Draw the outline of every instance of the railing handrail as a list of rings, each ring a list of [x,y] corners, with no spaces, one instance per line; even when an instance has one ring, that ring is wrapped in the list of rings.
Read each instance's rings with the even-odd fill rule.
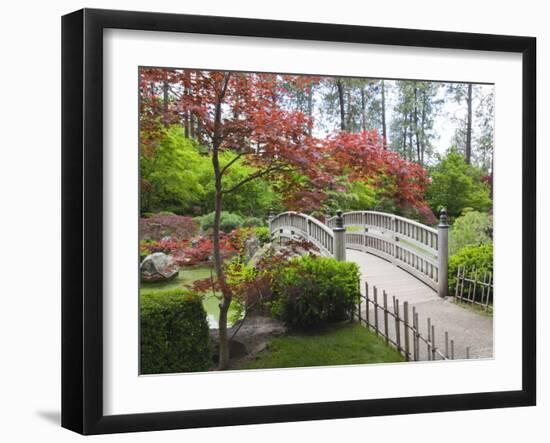
[[[400,216],[389,213],[382,212],[378,211],[364,210],[366,211],[353,211],[347,212],[343,214],[344,220],[346,219],[346,215],[357,214],[370,214],[390,217],[394,219],[397,219],[416,226],[426,230],[434,234],[438,234],[437,229],[431,227],[423,224],[417,221]],[[328,224],[337,217],[333,216],[327,220],[327,224]],[[353,224],[347,224],[349,225],[360,226]]]
[[[333,231],[325,224],[319,220],[313,217],[303,213],[294,211],[286,211],[276,215],[272,220],[275,220],[282,217],[283,216],[288,214],[298,216],[312,222],[322,229],[327,233],[332,236],[333,235]]]
[[[391,262],[415,276],[438,292],[442,298],[448,294],[448,227],[445,209],[441,211],[437,229],[398,215],[376,211],[353,211],[342,214],[339,210],[338,216],[329,218],[326,224],[309,215],[293,211],[286,211],[270,219],[270,229],[273,235],[278,228],[283,236],[283,227],[290,227],[293,235],[293,229],[304,232],[306,238],[321,247],[328,254],[339,260],[345,260],[346,248],[369,252]],[[345,232],[344,226],[360,226],[369,227],[361,232]],[[297,217],[299,222],[293,221],[293,217]]]

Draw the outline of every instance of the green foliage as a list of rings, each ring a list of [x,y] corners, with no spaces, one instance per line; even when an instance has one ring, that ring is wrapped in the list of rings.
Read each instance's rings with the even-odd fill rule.
[[[486,244],[471,246],[466,246],[450,257],[448,268],[449,291],[453,295],[456,287],[458,268],[466,268],[468,273],[474,266],[479,276],[483,276],[485,272],[493,272],[493,243],[486,243]]]
[[[242,226],[245,227],[260,227],[265,226],[265,224],[264,220],[258,217],[246,217],[243,221]]]
[[[160,210],[178,214],[206,213],[214,210],[215,185],[213,168],[210,157],[205,155],[205,149],[195,141],[184,136],[181,127],[175,125],[166,130],[159,143],[151,152],[143,152],[140,158],[141,196],[141,212]],[[224,195],[223,204],[225,210],[249,216],[264,217],[270,207],[278,205],[279,198],[272,189],[268,181],[259,178],[250,181],[230,192]],[[230,166],[223,178],[223,188],[228,191],[258,170],[254,167],[247,165],[243,159],[239,159]],[[229,151],[220,153],[220,162],[221,168],[234,159],[235,155]]]
[[[261,178],[256,178],[235,189],[225,194],[223,198],[223,207],[225,211],[238,213],[245,216],[265,217],[270,207],[275,206],[279,198],[272,189],[268,181]],[[230,190],[239,184],[243,180],[257,172],[257,169],[248,165],[241,159],[232,164],[223,177],[223,190]],[[201,178],[201,182],[205,190],[205,196],[201,203],[204,212],[209,212],[214,210],[215,190],[214,172],[210,166],[207,174]],[[220,164],[222,168],[228,163],[234,159],[235,154],[228,152],[223,152],[220,156]]]
[[[449,242],[449,252],[451,256],[466,246],[473,245],[477,245],[491,242],[490,232],[492,228],[492,218],[486,213],[475,211],[465,211],[462,215],[455,220],[450,231]]]
[[[196,201],[200,201],[205,192],[201,179],[207,170],[211,168],[206,159],[199,154],[197,145],[193,140],[183,137],[181,128],[174,126],[165,132],[158,145],[150,155],[143,153],[140,158],[141,198],[141,211],[150,211],[156,209],[164,209],[167,205],[176,202],[180,206],[186,208],[192,206]]]
[[[359,210],[368,210],[374,208],[378,201],[376,189],[371,185],[359,180],[355,181],[350,181],[345,177],[341,179],[343,189],[327,191],[328,198],[325,204],[328,213],[333,214],[339,209],[345,212]]]
[[[244,263],[240,257],[237,257],[226,263],[225,270],[226,282],[232,289],[234,296],[231,306],[232,310],[230,320],[233,324],[244,316],[249,304],[255,302],[250,295],[251,289],[256,286],[256,281],[260,271],[251,265]]]
[[[193,292],[176,289],[140,295],[141,373],[147,374],[206,371],[212,363],[209,339],[209,329],[205,311],[201,299]]]
[[[446,208],[448,214],[451,218],[458,217],[465,208],[471,208],[480,212],[484,212],[490,209],[492,203],[490,197],[489,189],[486,183],[481,181],[482,173],[479,169],[466,163],[461,155],[455,152],[450,152],[439,164],[435,166],[431,172],[431,177],[432,181],[426,192],[427,199],[433,211],[437,214],[442,207]]]
[[[226,211],[222,211],[220,218],[220,230],[224,232],[228,233],[235,229],[242,226],[244,220],[239,214],[230,213]],[[206,232],[212,229],[214,222],[214,217],[215,213],[212,212],[200,217],[198,217],[195,219],[200,225],[202,231]]]
[[[268,243],[271,241],[271,233],[268,227],[264,226],[260,226],[262,227],[257,227],[253,228],[254,235],[257,237],[261,245],[265,245],[263,244]]]
[[[359,271],[356,264],[347,262],[341,262],[331,258],[306,256],[292,259],[275,271],[273,278],[273,286],[274,300],[271,305],[272,313],[289,325],[295,327],[310,327],[329,322],[339,321],[349,318],[350,313],[359,300]]]

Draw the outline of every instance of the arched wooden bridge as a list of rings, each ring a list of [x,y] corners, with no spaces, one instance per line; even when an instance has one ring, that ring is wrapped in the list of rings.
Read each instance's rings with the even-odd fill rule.
[[[492,317],[480,315],[458,306],[447,299],[448,231],[446,214],[442,213],[436,229],[396,215],[372,211],[356,211],[338,215],[327,220],[326,224],[305,214],[294,212],[285,212],[269,218],[272,237],[305,238],[318,247],[323,255],[354,262],[358,265],[361,275],[361,288],[368,282],[370,288],[375,286],[420,311],[425,319],[430,318],[438,327],[436,343],[444,343],[444,331],[454,338],[456,358],[466,358],[468,348],[470,358],[491,358],[493,354],[492,327]],[[420,331],[429,337],[429,327],[420,324]]]
[[[446,222],[446,214],[442,213],[439,225],[436,229],[406,218],[391,214],[373,211],[355,211],[337,215],[327,220],[326,224],[308,215],[297,212],[284,212],[270,218],[270,229],[273,236],[292,238],[299,237],[309,241],[319,248],[322,254],[342,260],[354,261],[368,272],[370,268],[377,268],[377,275],[384,275],[394,283],[401,282],[409,287],[419,285],[409,278],[413,276],[428,288],[442,296],[447,295],[447,271],[448,255],[447,244],[448,226]]]

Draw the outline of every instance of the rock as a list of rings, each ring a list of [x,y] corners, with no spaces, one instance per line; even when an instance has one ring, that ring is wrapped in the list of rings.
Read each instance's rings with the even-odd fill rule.
[[[140,266],[141,281],[146,282],[154,282],[169,281],[173,279],[178,275],[179,271],[178,267],[171,256],[160,252],[156,252],[146,257],[142,262]]]
[[[268,317],[263,316],[249,315],[243,322],[242,326],[239,328],[239,322],[228,329],[228,337],[232,337],[237,327],[239,329],[234,338],[230,342],[229,347],[230,355],[230,359],[252,358],[258,353],[266,349],[268,343],[273,338],[283,335],[287,332],[287,328],[278,320]],[[217,354],[219,350],[219,338],[217,329],[210,329],[210,335],[214,350],[213,360],[217,361]]]
[[[288,242],[273,241],[272,243],[267,243],[258,249],[250,259],[248,263],[255,267],[261,259],[268,253],[281,254],[285,254],[289,258],[297,257],[307,255],[316,256],[320,256],[322,255],[318,249],[314,248],[306,249],[300,246],[292,245],[294,246],[289,246]]]
[[[234,340],[229,340],[229,358],[234,359],[239,359],[244,357],[248,355],[248,351],[246,345],[240,341]],[[219,357],[219,337],[217,329],[210,329],[210,336],[212,347],[212,358],[213,362],[217,362]]]
[[[260,248],[260,243],[257,237],[256,236],[252,236],[245,240],[243,247],[243,252],[244,258],[246,262],[250,260],[256,253]]]

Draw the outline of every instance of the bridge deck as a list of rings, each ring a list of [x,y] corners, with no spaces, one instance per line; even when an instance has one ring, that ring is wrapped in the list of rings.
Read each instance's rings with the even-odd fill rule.
[[[367,280],[370,287],[375,286],[379,289],[379,303],[382,303],[381,290],[386,290],[390,301],[392,296],[396,296],[401,302],[408,301],[411,308],[415,306],[419,315],[419,322],[422,335],[427,336],[427,317],[431,318],[432,323],[435,327],[436,335],[436,345],[443,349],[445,329],[449,333],[449,337],[455,341],[455,358],[465,358],[466,352],[466,347],[470,346],[470,358],[491,358],[493,354],[493,326],[492,317],[476,313],[468,309],[458,306],[450,300],[443,300],[432,289],[410,274],[387,261],[370,254],[354,250],[346,249],[347,261],[358,263],[362,276],[362,293]],[[426,360],[425,349],[421,346],[421,358]],[[390,326],[391,332],[395,333]]]

